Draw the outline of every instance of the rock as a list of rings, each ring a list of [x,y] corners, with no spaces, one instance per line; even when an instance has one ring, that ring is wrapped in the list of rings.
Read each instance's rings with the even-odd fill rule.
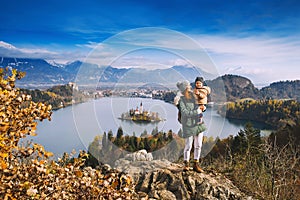
[[[230,199],[234,200],[238,199],[243,200],[250,200],[255,198],[246,195],[239,190],[231,181],[220,174],[206,173],[198,173],[193,171],[183,172],[183,165],[170,162],[167,160],[135,161],[131,161],[124,159],[116,160],[115,168],[128,174],[132,177],[135,184],[135,189],[137,193],[142,194],[139,198],[148,199],[201,199],[229,200]]]
[[[151,153],[146,153],[148,152],[144,149],[142,150],[140,150],[131,154],[128,154],[125,156],[125,160],[134,161],[149,161],[153,160],[153,157]]]

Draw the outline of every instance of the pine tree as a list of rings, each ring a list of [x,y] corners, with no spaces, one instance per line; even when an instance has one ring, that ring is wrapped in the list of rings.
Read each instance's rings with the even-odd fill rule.
[[[173,139],[173,134],[172,130],[169,130],[168,133],[168,141],[172,141]]]
[[[232,148],[234,153],[240,153],[240,154],[256,152],[259,146],[262,142],[260,132],[260,130],[254,128],[252,124],[251,123],[247,123],[245,126],[244,130],[241,130],[239,131],[237,136],[235,136],[232,144]]]
[[[107,147],[107,135],[105,131],[102,138],[102,149],[105,151]]]
[[[129,140],[129,144],[130,150],[128,151],[133,152],[137,150],[136,137],[132,136],[131,136]]]
[[[107,135],[109,141],[111,141],[112,143],[113,137],[113,133],[111,129],[108,133],[108,137]]]
[[[123,131],[122,127],[119,127],[117,131],[117,133],[116,140],[114,144],[118,146],[118,147],[122,147],[123,143]]]
[[[152,131],[151,135],[153,135],[153,136],[157,134],[158,132],[158,127],[156,126]]]
[[[261,138],[260,131],[259,129],[255,129],[251,123],[247,123],[244,130],[246,138],[247,144],[247,151],[250,153],[258,153],[259,146],[262,142]]]
[[[119,127],[117,131],[117,137],[115,138],[120,139],[123,137],[123,132],[122,127]]]

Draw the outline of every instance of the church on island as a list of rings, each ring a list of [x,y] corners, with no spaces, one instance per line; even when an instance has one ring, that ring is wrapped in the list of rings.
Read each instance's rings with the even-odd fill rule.
[[[140,122],[144,123],[157,122],[163,121],[165,119],[160,118],[158,112],[150,112],[146,110],[144,110],[142,102],[141,101],[139,108],[137,105],[136,109],[131,109],[127,112],[126,113],[122,113],[121,117],[118,119],[125,120],[129,120],[135,122]]]

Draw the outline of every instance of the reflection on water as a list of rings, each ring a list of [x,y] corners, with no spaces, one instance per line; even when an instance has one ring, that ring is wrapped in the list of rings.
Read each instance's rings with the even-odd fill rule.
[[[34,142],[44,145],[46,149],[55,153],[60,154],[64,152],[71,152],[74,148],[77,152],[80,150],[87,149],[88,145],[92,142],[95,136],[111,130],[115,135],[118,128],[122,127],[124,135],[134,135],[138,136],[145,131],[151,134],[152,130],[157,127],[158,130],[166,132],[171,130],[177,134],[181,127],[177,120],[177,108],[173,105],[159,100],[136,98],[102,98],[100,99],[76,105],[58,110],[53,113],[51,121],[44,121],[39,123],[37,129],[38,136],[33,137]],[[204,115],[204,119],[207,126],[207,130],[204,135],[210,137],[210,136],[224,138],[230,135],[235,135],[244,127],[245,121],[230,121],[223,117],[217,114],[215,110],[208,108]],[[153,112],[158,112],[160,116],[167,120],[156,123],[150,123],[144,124],[118,119],[121,114],[140,105],[141,101],[144,109]]]

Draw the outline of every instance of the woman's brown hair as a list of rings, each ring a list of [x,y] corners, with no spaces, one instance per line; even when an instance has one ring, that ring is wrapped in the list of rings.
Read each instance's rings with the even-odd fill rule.
[[[186,99],[188,100],[192,99],[192,94],[193,96],[192,92],[189,91],[187,87],[184,91],[184,94],[183,94]]]

